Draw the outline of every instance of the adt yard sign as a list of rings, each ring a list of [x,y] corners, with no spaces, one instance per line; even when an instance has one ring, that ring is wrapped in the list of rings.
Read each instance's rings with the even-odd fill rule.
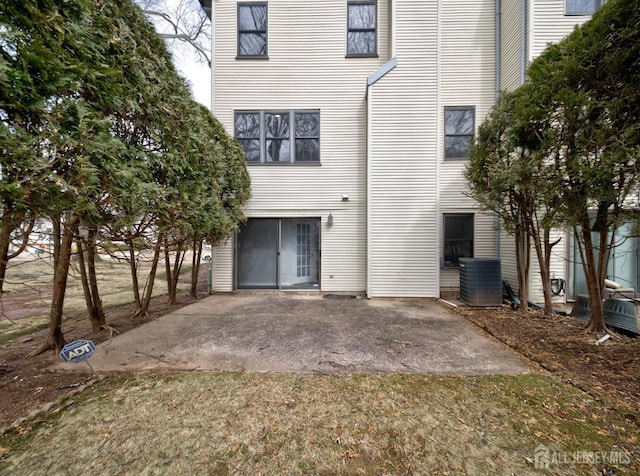
[[[76,340],[64,346],[59,355],[61,360],[64,362],[76,363],[88,359],[93,354],[96,349],[95,345],[92,341],[86,340]]]

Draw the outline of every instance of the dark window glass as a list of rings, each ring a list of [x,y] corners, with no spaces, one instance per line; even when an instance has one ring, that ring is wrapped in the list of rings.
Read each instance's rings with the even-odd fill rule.
[[[247,161],[254,163],[320,163],[320,111],[299,111],[290,110],[288,111],[259,111],[235,112],[234,119],[235,138],[241,144]]]
[[[290,151],[290,127],[289,122],[290,118],[289,113],[265,113],[265,134],[266,150],[265,161],[270,162],[291,162]]]
[[[320,132],[320,113],[295,113],[295,161],[318,162],[320,159],[320,144],[319,140]]]
[[[236,138],[241,145],[245,154],[246,160],[249,162],[260,162],[260,113],[235,113],[235,134]]]
[[[238,56],[267,56],[267,7],[266,3],[256,3],[242,4],[238,4]]]
[[[474,214],[443,214],[444,241],[444,266],[455,266],[459,265],[459,258],[468,257],[473,257],[474,237]]]
[[[467,108],[445,108],[444,114],[445,140],[444,146],[445,154],[445,159],[464,159],[468,158],[471,141],[473,137],[474,129],[475,111],[473,107]]]
[[[361,55],[368,56],[377,54],[377,38],[376,34],[377,20],[377,11],[376,2],[348,2],[347,55]]]

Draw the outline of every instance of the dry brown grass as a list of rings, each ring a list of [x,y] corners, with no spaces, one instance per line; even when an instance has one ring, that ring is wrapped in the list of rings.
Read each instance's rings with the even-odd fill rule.
[[[12,307],[6,306],[0,297],[0,333],[4,339],[26,332],[30,329],[42,327],[48,322],[53,274],[52,262],[49,258],[28,260],[12,260],[7,273],[4,290],[11,295]],[[133,302],[133,296],[129,264],[123,261],[105,259],[97,263],[98,282],[104,308],[108,308]],[[79,271],[75,262],[71,266],[65,300],[64,312],[66,320],[79,315],[84,315],[86,308]],[[156,277],[153,296],[166,294],[167,290],[166,283],[161,274]],[[150,268],[150,263],[142,262],[140,268],[140,275],[144,280]],[[38,290],[36,299],[34,299],[34,290]],[[24,293],[24,299],[20,298]]]
[[[174,375],[160,374],[121,375],[96,384],[81,396],[62,403],[61,418],[54,417],[0,438],[0,447],[10,448],[8,461],[0,469],[7,474],[243,474],[567,474],[603,474],[602,470],[611,469],[617,474],[638,474],[638,462],[613,465],[552,463],[549,471],[536,470],[533,465],[534,451],[539,444],[571,456],[575,451],[614,452],[621,448],[631,452],[638,448],[639,427],[581,391],[543,375],[472,377],[449,377],[406,375],[378,376],[339,376],[195,372]]]

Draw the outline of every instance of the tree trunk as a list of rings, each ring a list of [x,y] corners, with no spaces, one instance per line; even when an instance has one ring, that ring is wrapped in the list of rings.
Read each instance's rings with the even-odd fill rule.
[[[170,252],[168,242],[165,238],[164,249],[164,254],[165,270],[167,286],[168,294],[168,304],[172,305],[176,303],[176,298],[173,293],[174,288],[173,285],[173,279],[171,263]]]
[[[550,243],[549,230],[547,229],[543,230],[544,238],[542,241],[537,229],[533,227],[534,234],[533,239],[539,266],[544,298],[544,315],[553,316],[554,312],[552,301],[551,285],[550,266],[550,255],[552,244]]]
[[[86,262],[85,257],[86,253],[86,244],[83,237],[79,236],[76,241],[78,249],[78,260],[84,297],[87,309],[88,318],[91,323],[93,332],[98,332],[100,329],[100,325],[97,318],[95,309],[93,305],[93,301],[91,294],[86,268]]]
[[[141,316],[147,315],[150,304],[158,266],[163,238],[162,234],[160,234],[154,248],[154,253],[151,270],[147,279],[147,285],[144,291],[144,296],[142,301],[142,305],[139,311],[134,314],[134,316],[140,315]]]
[[[96,266],[96,248],[97,228],[92,226],[88,231],[87,250],[89,283],[93,305],[100,328],[106,325],[106,319],[98,286]]]
[[[10,237],[13,230],[12,220],[7,215],[3,215],[0,224],[0,295],[3,291],[3,287],[8,263],[8,252],[10,244]]]
[[[528,303],[529,258],[530,254],[530,243],[527,234],[522,231],[520,227],[517,227],[514,234],[515,240],[516,263],[518,278],[518,295],[521,302],[517,307],[521,309],[527,309]]]
[[[193,244],[192,268],[191,275],[191,279],[190,296],[194,298],[198,297],[197,291],[199,272],[202,254],[203,241],[202,239],[198,240],[194,239]]]
[[[583,267],[588,290],[591,313],[591,318],[587,327],[587,331],[596,332],[601,332],[605,330],[602,297],[602,287],[599,281],[599,274],[594,253],[595,251],[591,235],[589,223],[583,221],[581,232],[582,244],[581,254],[582,254]]]
[[[132,286],[134,297],[134,301],[136,312],[140,311],[142,307],[139,284],[138,279],[137,262],[135,254],[134,243],[132,239],[127,239],[125,241],[129,248],[129,262],[132,281]]]
[[[56,261],[57,265],[54,271],[53,293],[49,321],[49,332],[46,342],[38,349],[28,355],[28,357],[38,355],[53,348],[58,354],[65,344],[64,336],[61,329],[65,294],[72,251],[72,243],[79,224],[79,217],[74,214],[69,217],[62,233],[62,241],[59,248],[59,255]]]

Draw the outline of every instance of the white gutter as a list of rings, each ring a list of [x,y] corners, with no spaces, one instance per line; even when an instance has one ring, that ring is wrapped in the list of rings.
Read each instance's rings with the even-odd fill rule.
[[[521,18],[520,45],[520,85],[524,84],[526,75],[527,53],[527,0],[521,0]]]

